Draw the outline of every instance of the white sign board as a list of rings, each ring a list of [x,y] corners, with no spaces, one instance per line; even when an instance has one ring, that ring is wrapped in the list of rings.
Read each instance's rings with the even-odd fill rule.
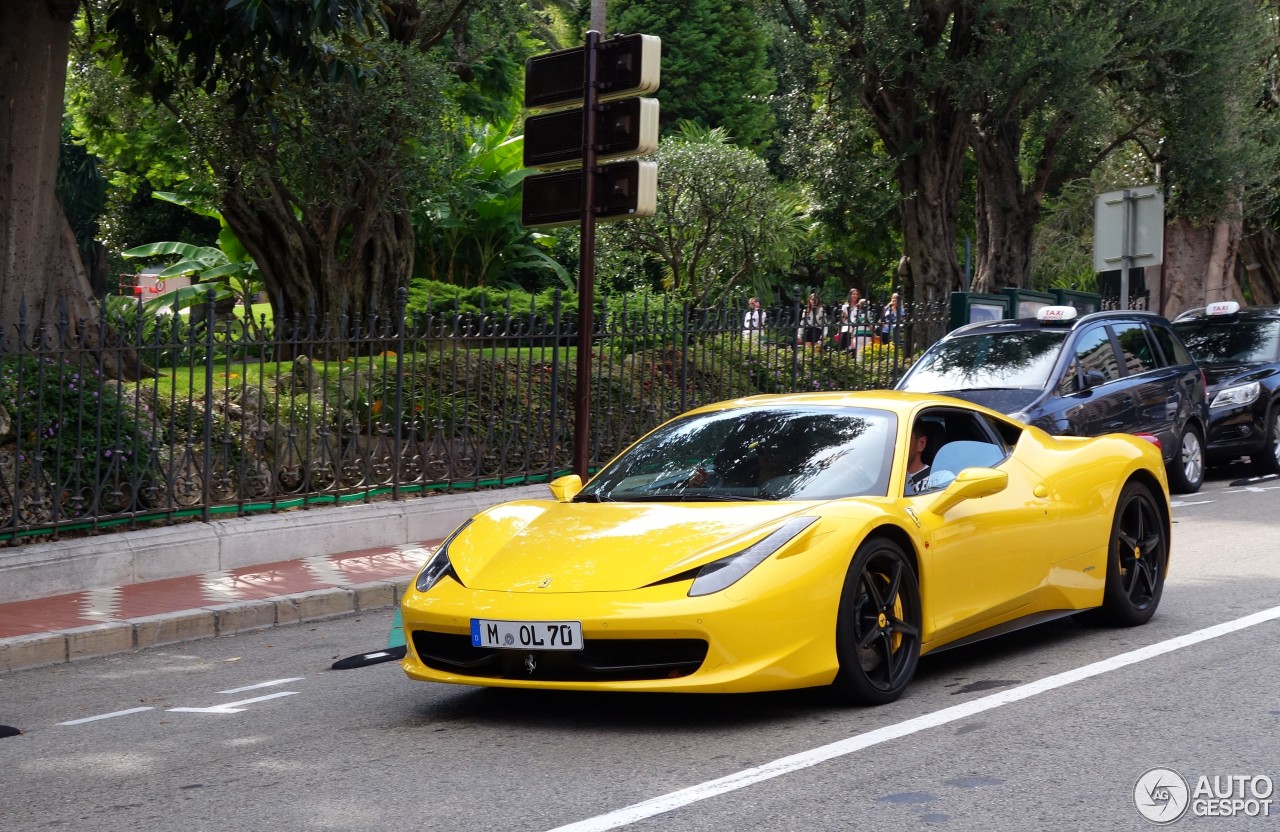
[[[1145,185],[1097,195],[1095,204],[1094,271],[1099,272],[1121,269],[1127,255],[1129,267],[1159,265],[1162,261],[1164,220],[1163,195],[1158,185]]]

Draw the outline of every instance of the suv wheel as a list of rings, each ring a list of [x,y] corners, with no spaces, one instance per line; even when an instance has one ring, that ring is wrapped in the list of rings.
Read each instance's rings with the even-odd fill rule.
[[[1174,454],[1168,465],[1168,469],[1171,491],[1182,494],[1194,493],[1200,489],[1204,478],[1204,456],[1203,443],[1198,429],[1193,423],[1188,423],[1184,427]]]
[[[1254,466],[1258,473],[1263,475],[1274,474],[1280,474],[1280,403],[1273,403],[1268,418],[1267,428],[1264,447],[1259,453],[1253,456]]]

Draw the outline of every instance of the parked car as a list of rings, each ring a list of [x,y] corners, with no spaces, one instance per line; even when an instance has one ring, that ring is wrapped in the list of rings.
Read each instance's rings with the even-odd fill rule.
[[[1209,463],[1227,462],[1246,454],[1260,474],[1280,474],[1280,306],[1242,308],[1238,302],[1224,301],[1182,314],[1174,321],[1174,327],[1206,374],[1210,404],[1206,448]]]
[[[552,499],[512,502],[487,509],[464,523],[436,551],[403,596],[401,609],[407,648],[402,669],[413,679],[466,685],[570,690],[731,693],[827,686],[849,703],[880,704],[898,698],[910,681],[922,654],[1080,612],[1121,627],[1145,623],[1159,605],[1169,561],[1170,508],[1163,460],[1153,444],[1125,435],[1063,440],[967,402],[943,397],[875,391],[751,397],[702,407],[660,426],[614,459],[584,485],[575,474],[551,482]]]
[[[897,390],[950,395],[981,404],[1056,435],[1093,436],[1120,431],[1145,437],[1161,446],[1173,492],[1197,492],[1204,479],[1204,439],[1208,418],[1205,377],[1167,318],[1141,311],[1108,311],[1079,316],[1072,306],[1047,306],[1038,311],[1036,318],[976,323],[954,330],[927,350],[895,386]]]

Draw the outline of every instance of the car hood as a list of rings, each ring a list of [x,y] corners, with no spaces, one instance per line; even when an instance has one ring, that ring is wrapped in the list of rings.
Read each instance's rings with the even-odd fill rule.
[[[497,506],[478,515],[449,545],[449,558],[461,582],[470,589],[541,593],[631,590],[667,578],[736,552],[775,529],[784,520],[813,509],[814,502],[789,502],[736,504],[646,503],[561,503],[549,501],[522,501]]]
[[[1202,365],[1208,387],[1208,393],[1210,397],[1226,387],[1262,379],[1271,374],[1266,370],[1265,365],[1255,364],[1216,364],[1214,365]]]
[[[949,391],[938,391],[937,395],[945,395],[974,403],[1005,414],[1010,414],[1023,410],[1037,399],[1044,391],[1037,389],[1015,388],[996,388],[992,389],[969,389]]]

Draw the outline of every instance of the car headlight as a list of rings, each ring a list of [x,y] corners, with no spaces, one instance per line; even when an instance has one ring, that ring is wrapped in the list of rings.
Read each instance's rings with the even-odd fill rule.
[[[698,572],[688,592],[688,596],[693,597],[711,594],[725,589],[739,580],[818,519],[814,517],[798,517],[790,520],[761,540],[741,551],[703,566]]]
[[[1212,408],[1232,406],[1242,406],[1251,404],[1259,397],[1261,388],[1259,382],[1252,382],[1247,384],[1225,388],[1217,393],[1211,405]]]
[[[446,575],[453,574],[456,581],[457,577],[448,556],[448,550],[450,543],[473,521],[469,519],[448,536],[431,558],[420,571],[415,582],[415,588],[420,592],[427,592]]]

